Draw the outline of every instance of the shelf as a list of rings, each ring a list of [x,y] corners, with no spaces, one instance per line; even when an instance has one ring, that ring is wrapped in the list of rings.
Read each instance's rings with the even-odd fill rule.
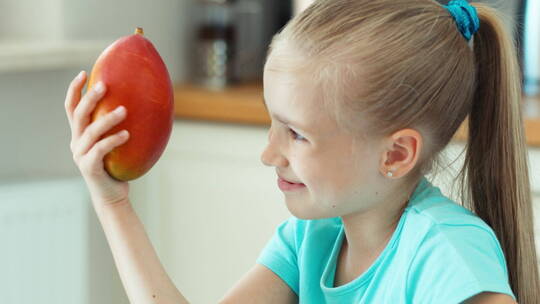
[[[0,41],[0,72],[8,72],[27,71],[62,68],[80,68],[80,66],[92,65],[100,54],[112,41],[99,41],[87,40],[75,41],[66,40],[62,41]]]
[[[241,85],[229,87],[221,91],[213,91],[209,90],[189,84],[182,84],[175,87],[175,114],[177,118],[183,118],[199,120],[205,120],[258,125],[269,125],[271,122],[267,112],[262,101],[262,84],[259,82],[252,82]]]
[[[190,84],[180,84],[175,87],[175,116],[180,119],[201,120],[207,121],[236,123],[269,126],[271,122],[270,118],[262,102],[262,94],[263,90],[261,82],[252,82],[244,84],[230,87],[220,91],[212,91]],[[538,109],[540,109],[540,99],[525,99],[525,107],[524,111],[525,119],[524,123],[527,140],[527,144],[530,146],[540,147],[540,115]],[[467,137],[467,130],[465,122],[458,130],[454,136],[454,140],[459,141],[465,141]]]

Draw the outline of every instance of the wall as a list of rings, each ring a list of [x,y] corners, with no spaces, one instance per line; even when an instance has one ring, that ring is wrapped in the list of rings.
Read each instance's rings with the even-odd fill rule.
[[[191,0],[163,0],[158,3],[139,0],[96,1],[42,0],[31,1],[1,0],[0,5],[0,60],[6,50],[5,43],[9,41],[38,41],[44,43],[59,41],[101,40],[110,43],[122,36],[132,34],[138,25],[144,28],[146,37],[152,41],[162,57],[174,82],[184,81],[189,75],[186,62],[190,44],[186,43],[191,29]],[[69,83],[81,69],[90,73],[94,61],[102,50],[95,52],[93,59],[76,63],[63,64],[58,67],[37,65],[22,69],[0,69],[0,185],[42,180],[56,180],[61,178],[80,177],[78,169],[73,162],[70,147],[71,134],[64,107],[65,94]],[[87,238],[84,242],[88,249],[89,264],[88,277],[89,290],[88,303],[128,303],[109,248],[95,214],[92,209],[87,222]],[[37,202],[44,202],[44,198],[34,195]],[[81,198],[89,194],[85,191],[80,191]],[[56,193],[60,197],[67,198],[66,193]],[[32,49],[29,53],[40,53]]]
[[[28,180],[67,177],[80,175],[73,163],[69,146],[71,136],[64,108],[65,93],[72,78],[82,69],[90,73],[93,60],[80,65],[75,65],[70,68],[55,68],[5,71],[0,73],[0,130],[1,148],[0,167],[0,183]],[[153,42],[166,64],[173,82],[181,82],[189,76],[186,63],[190,45],[186,43],[190,32],[190,8],[192,4],[190,0],[163,0],[157,5],[153,2],[140,0],[132,1],[123,0],[115,1],[97,0],[65,1],[47,6],[48,1],[37,1],[23,13],[16,11],[10,15],[5,8],[14,7],[15,0],[2,3],[0,15],[1,24],[10,26],[12,34],[0,31],[0,42],[17,38],[54,40],[59,39],[69,40],[98,39],[111,42],[122,36],[132,34],[136,26],[142,26],[147,37]],[[61,28],[62,34],[33,34],[26,21],[37,16],[36,9],[49,17],[57,16],[57,12],[46,12],[54,9],[61,9],[61,22],[52,22],[48,19],[37,19],[32,29],[44,26],[52,31]],[[100,54],[96,51],[95,58]]]

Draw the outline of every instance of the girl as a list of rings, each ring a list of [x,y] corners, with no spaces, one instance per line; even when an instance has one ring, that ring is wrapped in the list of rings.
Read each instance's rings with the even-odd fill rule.
[[[523,124],[520,110],[521,88],[515,47],[496,10],[482,4],[452,1],[445,7],[433,0],[318,0],[289,22],[273,39],[264,68],[264,100],[272,119],[268,145],[260,158],[264,164],[275,168],[287,206],[293,216],[282,223],[257,260],[257,264],[222,298],[221,303],[475,303],[537,303],[539,283],[532,224],[532,210]],[[89,91],[80,99],[86,76],[83,71],[70,85],[66,99],[66,109],[73,135],[71,145],[74,158],[89,188],[95,209],[105,232],[127,293],[132,303],[187,303],[162,267],[129,201],[127,183],[111,179],[103,170],[102,156],[129,138],[118,134],[97,141],[101,135],[125,118],[126,111],[115,113],[89,124],[89,114],[106,89]],[[465,162],[461,172],[462,205],[445,196],[425,178],[466,117],[469,130]]]

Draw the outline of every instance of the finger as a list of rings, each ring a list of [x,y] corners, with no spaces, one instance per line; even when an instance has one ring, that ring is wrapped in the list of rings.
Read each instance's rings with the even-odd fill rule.
[[[90,122],[90,114],[94,109],[98,101],[105,95],[106,91],[106,85],[102,82],[100,82],[95,85],[92,90],[87,91],[75,109],[73,115],[73,137],[76,138],[80,137]]]
[[[124,107],[121,106],[116,109],[106,114],[105,116],[101,117],[89,125],[85,130],[78,143],[77,151],[75,151],[76,155],[82,155],[86,154],[99,139],[102,135],[108,131],[113,127],[125,119],[127,113]]]
[[[87,154],[83,162],[82,167],[89,173],[94,174],[98,174],[104,170],[103,162],[104,156],[115,148],[125,143],[129,138],[129,134],[126,130],[122,130],[101,140],[94,145]]]
[[[80,100],[82,87],[84,86],[86,79],[86,72],[83,70],[72,80],[68,88],[64,104],[66,112],[70,126],[72,125],[72,118],[73,112]]]

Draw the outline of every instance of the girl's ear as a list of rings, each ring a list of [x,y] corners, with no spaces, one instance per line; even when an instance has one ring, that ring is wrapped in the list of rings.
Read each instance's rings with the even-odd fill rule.
[[[380,169],[381,172],[385,177],[389,171],[392,178],[399,178],[406,175],[410,171],[413,169],[417,162],[422,148],[423,142],[421,134],[417,131],[413,129],[402,129],[394,133],[386,139],[386,147],[383,151],[381,156]]]

